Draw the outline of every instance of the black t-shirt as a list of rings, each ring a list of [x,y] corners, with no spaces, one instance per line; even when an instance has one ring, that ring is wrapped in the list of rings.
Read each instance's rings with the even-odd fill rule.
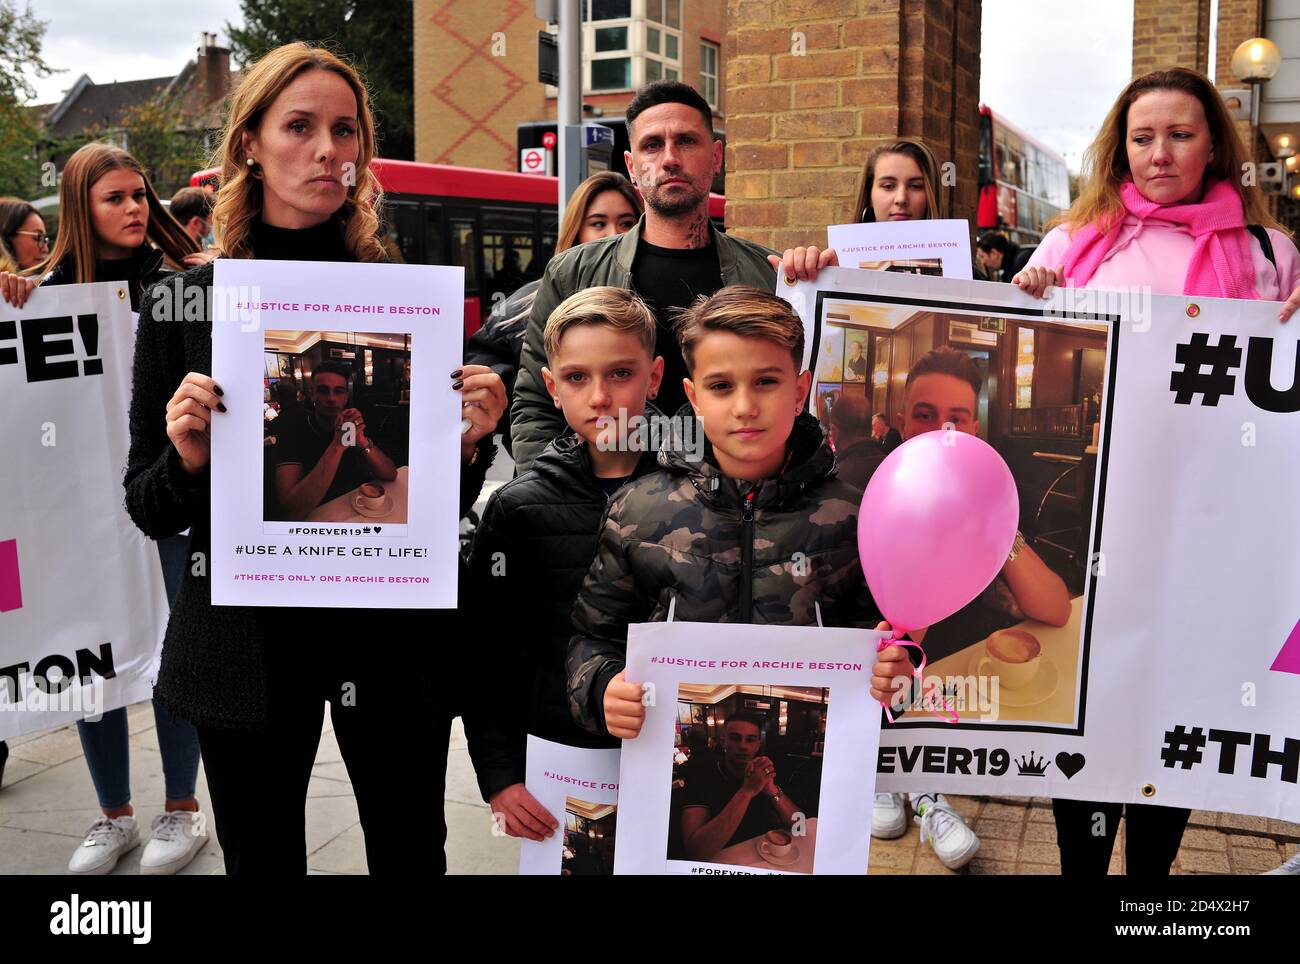
[[[605,495],[607,499],[612,496],[615,492],[628,482],[631,476],[606,478],[600,477],[594,477],[598,486]]]
[[[280,416],[287,421],[283,426],[278,425],[279,419],[271,425],[278,440],[272,448],[272,458],[277,468],[284,464],[301,464],[304,476],[310,473],[320,460],[332,439],[333,432],[322,430],[311,415],[304,414],[299,417],[292,415]],[[334,477],[320,504],[327,502],[373,478],[365,459],[358,446],[350,446],[345,449]]]
[[[743,780],[732,776],[718,759],[709,758],[687,769],[682,796],[682,807],[703,806],[708,808],[711,819],[719,815],[743,785]],[[782,829],[782,824],[771,801],[762,793],[752,798],[744,816],[732,836],[724,846],[730,846],[757,837],[775,829]]]
[[[664,357],[664,373],[656,403],[658,409],[671,416],[687,401],[681,380],[688,375],[672,329],[674,310],[687,307],[700,295],[711,295],[723,286],[716,245],[712,243],[706,248],[684,249],[663,248],[639,239],[633,271],[633,288],[655,312],[657,323],[656,353]]]

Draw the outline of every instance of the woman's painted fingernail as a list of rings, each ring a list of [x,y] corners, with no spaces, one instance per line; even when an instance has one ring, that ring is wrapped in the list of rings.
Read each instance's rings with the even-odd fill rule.
[[[452,386],[453,390],[459,390],[464,384],[463,380],[459,380],[454,382]]]
[[[463,369],[455,369],[450,375],[451,379],[456,379],[460,378],[463,373]]]
[[[220,386],[214,384],[214,389],[215,393],[219,396],[223,396],[224,393]]]
[[[217,408],[218,412],[224,413],[227,411],[227,407],[221,402],[219,402]]]

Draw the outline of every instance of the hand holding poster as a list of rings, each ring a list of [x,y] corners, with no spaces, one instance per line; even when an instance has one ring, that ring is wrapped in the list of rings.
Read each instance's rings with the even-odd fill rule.
[[[230,304],[217,303],[213,332],[213,376],[224,389],[229,411],[212,437],[213,604],[226,605],[436,608],[456,605],[460,400],[446,376],[461,364],[463,268],[222,259],[216,262],[214,291],[231,293]]]
[[[548,741],[529,734],[527,745],[525,786],[537,802],[561,821],[560,831],[542,842],[523,838],[520,855],[520,875],[606,876],[614,873],[620,750],[578,748]]]
[[[763,625],[668,622],[629,626],[626,676],[646,687],[646,717],[639,737],[623,743],[620,771],[620,842],[615,864],[617,873],[745,874],[814,873],[866,874],[872,801],[869,775],[877,753],[879,708],[869,696],[869,677],[879,633],[862,630]]]
[[[22,310],[0,302],[0,393],[8,404],[0,426],[0,490],[5,496],[0,508],[0,739],[64,724],[150,697],[155,657],[166,620],[166,603],[157,547],[137,529],[125,512],[121,474],[127,459],[132,323],[125,287],[115,283],[38,288]]]
[[[929,660],[922,698],[882,734],[877,789],[1002,794],[1158,804],[1286,818],[1300,810],[1300,733],[1294,720],[1300,680],[1284,658],[1300,616],[1293,590],[1300,573],[1290,555],[1272,550],[1300,528],[1300,511],[1288,487],[1300,434],[1300,329],[1277,323],[1277,307],[1268,303],[1100,290],[1059,289],[1054,301],[1038,301],[1009,286],[828,268],[813,282],[779,288],[804,319],[811,353],[829,328],[850,328],[863,338],[873,373],[866,410],[887,413],[906,439],[944,427],[982,437],[1007,461],[1020,495],[1019,535],[999,576],[971,606],[927,629],[923,643]],[[919,709],[929,692],[954,701],[961,721],[953,726]],[[857,460],[864,488],[879,460]]]

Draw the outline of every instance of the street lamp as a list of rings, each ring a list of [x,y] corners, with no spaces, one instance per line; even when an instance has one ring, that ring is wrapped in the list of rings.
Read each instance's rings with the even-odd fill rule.
[[[1240,80],[1250,85],[1252,91],[1251,104],[1251,126],[1255,129],[1258,125],[1260,93],[1261,85],[1272,79],[1281,67],[1281,54],[1279,48],[1270,40],[1261,37],[1249,39],[1240,44],[1231,57],[1230,66],[1233,73]]]

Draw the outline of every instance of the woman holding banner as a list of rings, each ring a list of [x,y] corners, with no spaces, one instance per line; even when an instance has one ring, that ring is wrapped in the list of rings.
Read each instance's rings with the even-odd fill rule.
[[[938,189],[938,163],[931,149],[922,140],[903,138],[877,145],[867,157],[854,211],[858,223],[903,223],[947,216]],[[947,868],[958,869],[966,865],[980,849],[979,837],[941,793],[911,793],[906,795],[917,815],[923,837]],[[874,798],[871,833],[880,839],[893,839],[903,836],[909,827],[904,793],[877,792]],[[839,476],[862,490],[885,453],[870,435],[870,424],[861,426],[865,440],[849,448]],[[872,457],[859,458],[865,452]]]
[[[156,691],[159,701],[196,724],[219,837],[229,873],[305,873],[305,802],[326,705],[357,798],[370,873],[402,871],[414,863],[445,869],[442,799],[450,721],[458,709],[424,692],[426,672],[396,676],[410,662],[397,639],[386,653],[362,645],[393,613],[342,609],[322,611],[213,606],[205,567],[188,570],[169,623]],[[375,263],[384,259],[378,235],[379,185],[370,165],[376,139],[365,86],[353,67],[324,50],[296,42],[276,48],[248,69],[233,96],[221,149],[222,184],[212,215],[221,257]],[[126,489],[128,510],[141,529],[156,539],[191,526],[191,554],[206,561],[211,541],[209,505],[209,425],[227,409],[211,373],[211,319],[190,320],[190,298],[161,288],[144,304],[136,349]],[[507,403],[500,378],[485,367],[465,366],[450,374],[468,426],[463,435],[461,499],[462,511],[476,498],[490,457],[491,434]],[[210,307],[215,267],[208,263],[185,274],[181,288],[199,287]],[[430,625],[421,613],[423,634],[431,640],[456,632],[452,624]],[[428,757],[413,764],[403,732],[414,733]],[[412,818],[422,826],[427,813],[441,831],[411,835]],[[436,679],[457,679],[455,666],[443,666]],[[172,309],[187,305],[184,322]],[[437,647],[441,657],[460,646]]]
[[[1196,71],[1179,68],[1153,72],[1134,80],[1122,91],[1085,156],[1085,177],[1079,197],[1044,239],[1014,283],[1035,297],[1045,297],[1052,286],[1143,288],[1155,294],[1178,294],[1285,301],[1278,318],[1285,322],[1300,304],[1300,254],[1283,228],[1270,216],[1258,187],[1243,184],[1249,156],[1214,84]],[[1063,874],[1107,874],[1123,804],[1053,800]],[[1126,864],[1129,875],[1169,874],[1190,813],[1185,809],[1130,803],[1127,807]]]
[[[19,264],[23,277],[0,272],[0,289],[6,300],[22,306],[35,284],[54,285],[114,281],[126,284],[132,310],[137,312],[143,291],[165,275],[164,258],[178,265],[197,253],[199,248],[161,204],[141,165],[129,153],[109,144],[91,142],[69,157],[60,180],[60,232],[54,247],[35,263]],[[69,861],[70,874],[110,874],[121,857],[138,844],[140,836],[130,798],[128,712],[125,707],[107,712],[97,721],[77,723],[84,754],[102,811]],[[195,794],[199,757],[196,729],[154,702],[154,715],[165,780],[165,811],[154,818],[140,865],[144,875],[175,874],[192,860],[207,839]],[[174,536],[158,543],[169,600],[174,598],[186,560],[184,539]]]
[[[875,146],[867,157],[853,217],[857,223],[877,223],[946,218],[946,207],[938,190],[938,163],[931,149],[920,139],[902,138]]]

